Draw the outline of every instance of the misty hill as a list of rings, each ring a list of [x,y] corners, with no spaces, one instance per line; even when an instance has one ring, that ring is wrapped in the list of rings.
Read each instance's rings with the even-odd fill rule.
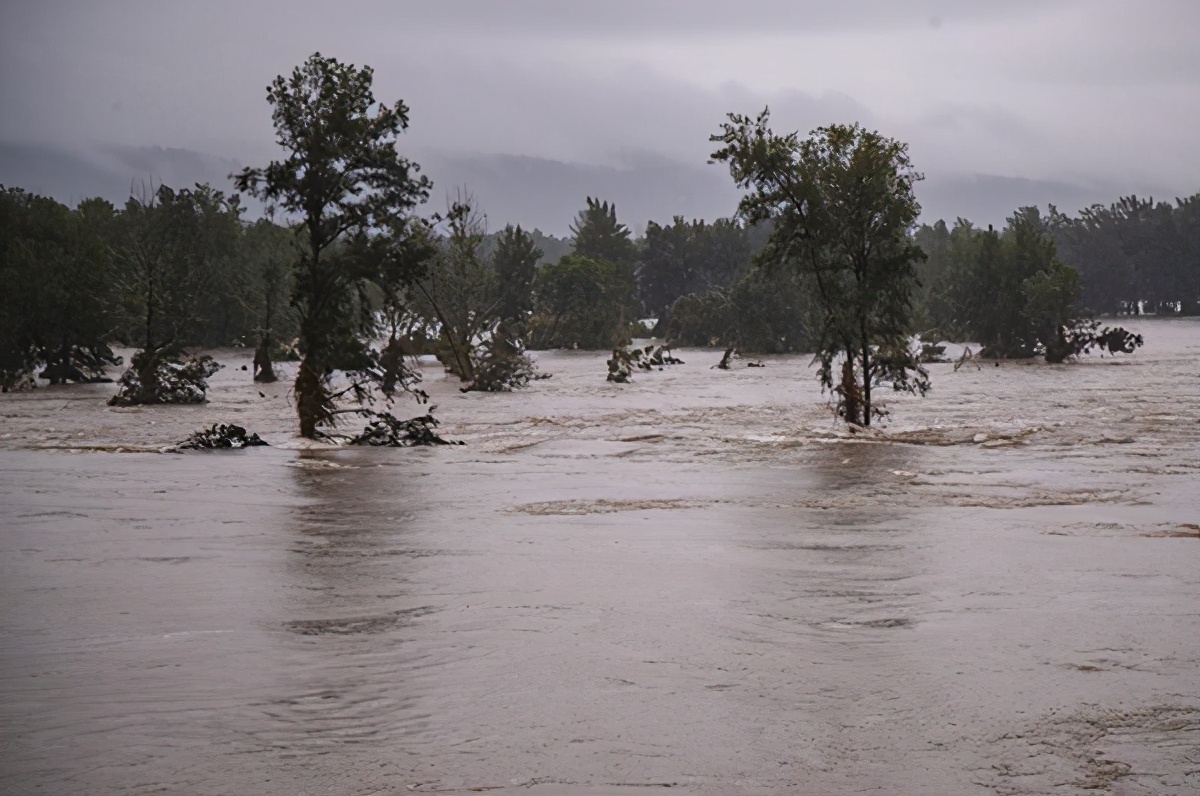
[[[711,220],[733,214],[739,195],[724,169],[702,163],[694,165],[647,153],[625,157],[620,166],[600,166],[502,154],[476,155],[413,153],[434,184],[429,209],[440,210],[459,188],[469,190],[488,217],[489,228],[496,231],[509,222],[557,236],[569,235],[569,226],[589,195],[616,202],[619,219],[640,234],[648,219],[667,224],[674,215]],[[153,147],[98,147],[83,153],[37,144],[0,143],[0,183],[53,197],[71,206],[86,197],[99,196],[118,204],[145,185],[165,183],[177,188],[205,182],[222,191],[233,191],[228,175],[243,166],[237,160],[185,149]],[[991,176],[934,174],[915,187],[924,208],[923,221],[968,217],[978,224],[1002,226],[1019,206],[1055,204],[1067,214],[1133,190],[1168,198],[1165,192],[1142,186],[1088,185]]]
[[[119,206],[133,193],[139,193],[143,184],[147,187],[165,184],[177,188],[206,182],[219,190],[231,192],[234,186],[227,176],[241,167],[237,161],[191,150],[174,148],[107,146],[80,152],[34,144],[0,143],[0,183],[51,197],[71,206],[86,198],[100,196]]]

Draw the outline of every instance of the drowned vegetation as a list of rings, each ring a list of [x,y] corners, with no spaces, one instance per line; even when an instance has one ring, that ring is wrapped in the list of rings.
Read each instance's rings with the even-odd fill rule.
[[[1054,210],[1018,209],[1003,230],[977,229],[967,222],[919,227],[914,185],[920,178],[904,144],[857,125],[830,125],[803,136],[772,131],[767,110],[755,118],[733,114],[710,141],[744,195],[734,219],[649,222],[640,240],[618,219],[616,205],[589,196],[565,240],[512,225],[493,233],[470,196],[461,192],[441,214],[418,216],[432,184],[398,146],[410,118],[405,102],[382,103],[373,94],[373,71],[316,54],[266,87],[280,157],[234,175],[237,189],[264,202],[268,218],[246,222],[240,198],[201,184],[189,189],[145,188],[120,209],[96,198],[74,208],[9,187],[0,197],[0,389],[31,388],[37,371],[52,383],[106,381],[105,367],[122,364],[108,346],[116,341],[136,348],[111,404],[202,403],[218,363],[188,351],[231,344],[254,348],[254,380],[274,381],[278,360],[296,361],[293,389],[299,432],[307,438],[331,437],[340,418],[357,417],[369,427],[346,437],[364,444],[420,444],[437,436],[430,414],[406,422],[378,410],[377,399],[424,398],[413,356],[433,353],[465,392],[514,390],[540,378],[527,348],[611,350],[607,379],[617,383],[677,362],[669,346],[720,345],[725,369],[734,353],[815,352],[819,378],[846,423],[868,425],[884,415],[879,390],[924,394],[931,384],[925,366],[944,340],[977,340],[985,357],[1043,357],[1057,363],[1094,349],[1128,354],[1143,341],[1120,327],[1104,327],[1078,307],[1082,295],[1125,310],[1150,303],[1160,315],[1200,311],[1200,286],[1187,266],[1200,257],[1200,195],[1171,206],[1132,201],[1071,220]],[[661,347],[628,348],[644,332],[637,319],[653,316]],[[1096,251],[1113,252],[1112,265],[1096,271]],[[1135,285],[1121,275],[1135,271],[1147,278]]]

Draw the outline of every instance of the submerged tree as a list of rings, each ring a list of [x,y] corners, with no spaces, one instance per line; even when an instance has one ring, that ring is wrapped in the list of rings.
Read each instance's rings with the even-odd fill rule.
[[[245,229],[245,269],[248,285],[241,295],[241,300],[255,321],[255,352],[253,362],[253,379],[257,382],[269,383],[277,380],[273,363],[277,348],[283,335],[294,334],[295,320],[286,300],[291,288],[291,267],[296,255],[294,235],[288,230],[263,218]]]
[[[1035,206],[1017,209],[1002,231],[977,229],[961,218],[950,231],[943,222],[918,229],[917,240],[926,247],[929,257],[923,269],[924,321],[933,325],[939,337],[951,336],[980,342],[984,357],[1027,358],[1042,354],[1048,362],[1060,362],[1096,347],[1128,353],[1141,344],[1141,338],[1118,328],[1102,330],[1078,304],[1082,292],[1079,272],[1060,260],[1048,224]]]
[[[912,168],[906,145],[854,124],[819,128],[803,141],[796,133],[777,135],[768,127],[769,112],[765,110],[755,119],[733,113],[712,141],[721,145],[712,159],[728,163],[736,185],[749,191],[739,205],[739,213],[750,223],[772,220],[770,239],[758,259],[764,266],[794,268],[811,286],[819,309],[817,357],[823,386],[839,395],[839,413],[850,423],[868,425],[879,410],[872,397],[872,387],[889,383],[896,390],[925,394],[930,383],[909,344],[913,293],[917,285],[915,265],[925,256],[910,237],[920,210],[912,185],[922,177]],[[841,365],[840,379],[833,374],[837,362]]]
[[[113,244],[119,271],[116,280],[126,318],[125,339],[138,342],[141,350],[131,358],[129,370],[120,378],[120,391],[109,401],[115,405],[150,403],[190,403],[204,401],[207,377],[214,371],[209,362],[183,361],[190,342],[204,342],[204,329],[230,322],[229,308],[214,299],[229,295],[231,285],[239,284],[237,252],[242,230],[238,196],[228,196],[205,185],[177,191],[163,184],[151,195],[131,198],[113,225]]]
[[[486,236],[485,219],[474,205],[470,195],[465,195],[452,202],[443,219],[447,227],[447,234],[440,240],[426,276],[418,283],[419,293],[417,305],[437,330],[438,356],[449,371],[466,382],[474,379],[471,352],[483,335],[495,325],[501,302],[492,263],[483,256],[482,244]]]
[[[370,361],[368,341],[376,322],[367,303],[366,288],[379,274],[371,268],[379,259],[352,256],[338,247],[349,236],[367,236],[404,228],[396,221],[427,197],[430,184],[416,165],[397,152],[398,135],[408,127],[408,108],[402,100],[391,106],[377,102],[372,91],[373,70],[369,67],[358,68],[315,53],[288,76],[278,76],[266,90],[279,145],[288,156],[263,168],[247,168],[236,176],[236,187],[300,217],[306,251],[295,265],[293,303],[298,311],[302,360],[295,384],[301,435],[311,438],[334,420],[334,398],[329,381],[333,367],[338,363],[362,364]]]
[[[521,387],[535,377],[535,366],[525,352],[526,322],[531,302],[531,283],[539,253],[528,236],[511,226],[487,255],[486,217],[476,209],[469,195],[461,195],[438,220],[444,235],[432,241],[434,251],[425,276],[414,284],[413,314],[420,319],[423,335],[437,339],[436,354],[448,371],[466,383],[462,391],[507,391]]]
[[[52,382],[89,381],[102,377],[104,364],[119,364],[106,344],[116,323],[112,287],[112,251],[97,229],[114,213],[111,205],[98,199],[83,203],[75,213],[52,199],[0,186],[0,389],[20,381],[32,385],[32,374],[39,363],[46,366],[42,376]]]

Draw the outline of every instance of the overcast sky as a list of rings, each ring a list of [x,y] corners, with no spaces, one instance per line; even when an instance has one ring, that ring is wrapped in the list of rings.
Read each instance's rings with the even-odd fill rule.
[[[246,164],[260,163],[275,153],[264,86],[315,51],[376,69],[376,96],[386,101],[403,98],[411,108],[410,150],[463,180],[473,175],[462,159],[506,155],[633,170],[649,160],[707,169],[708,139],[729,111],[754,113],[769,103],[777,131],[804,130],[832,122],[856,121],[910,143],[914,162],[943,193],[937,202],[954,204],[952,185],[981,178],[1010,178],[1014,184],[1096,192],[1105,202],[1135,191],[1169,198],[1200,191],[1200,3],[1193,0],[1077,0],[789,2],[626,1],[392,2],[72,2],[3,0],[0,22],[0,143],[90,151],[110,145],[183,148]],[[503,205],[504,193],[493,187],[488,201]],[[659,218],[688,209],[652,208]],[[503,218],[504,208],[484,208]]]

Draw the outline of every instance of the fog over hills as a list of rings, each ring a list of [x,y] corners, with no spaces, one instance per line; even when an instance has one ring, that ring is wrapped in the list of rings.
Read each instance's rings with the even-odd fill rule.
[[[390,3],[349,0],[334,10],[310,0],[183,3],[59,0],[0,4],[0,180],[71,202],[93,193],[120,202],[144,182],[228,184],[227,175],[241,165],[262,165],[277,154],[264,86],[315,52],[374,69],[376,98],[408,103],[411,124],[400,145],[435,181],[430,213],[464,185],[475,195],[494,227],[513,221],[562,235],[589,194],[616,202],[621,219],[635,229],[677,214],[711,219],[732,213],[737,194],[726,172],[705,162],[726,113],[756,114],[769,105],[773,130],[805,134],[821,125],[855,122],[909,144],[913,163],[927,178],[917,189],[927,219],[967,217],[978,224],[1002,224],[1017,206],[1054,203],[1067,213],[1134,193],[1169,200],[1200,188],[1200,155],[1193,134],[1200,125],[1200,5],[1188,0],[1015,0],[1003,3],[767,0],[568,3],[529,0]]]
[[[616,202],[620,219],[640,234],[647,221],[669,222],[673,215],[710,220],[734,214],[739,195],[726,171],[720,165],[689,164],[652,153],[627,155],[618,166],[593,165],[518,155],[415,152],[411,154],[434,183],[426,213],[442,209],[447,199],[466,189],[477,201],[494,230],[511,223],[561,236],[569,234],[569,225],[589,195]],[[90,196],[100,196],[119,205],[132,194],[163,183],[175,188],[206,182],[224,191],[234,190],[229,175],[245,165],[238,160],[182,148],[111,146],[76,152],[50,145],[0,143],[0,183],[55,197],[70,206]],[[1001,226],[1016,206],[1054,204],[1069,214],[1094,203],[1109,203],[1122,193],[1134,191],[1166,199],[1175,198],[1156,186],[1081,185],[1055,181],[1008,178],[991,175],[939,173],[918,184],[917,192],[924,208],[923,221],[967,217],[977,224]],[[253,202],[246,202],[251,215],[259,210]]]

